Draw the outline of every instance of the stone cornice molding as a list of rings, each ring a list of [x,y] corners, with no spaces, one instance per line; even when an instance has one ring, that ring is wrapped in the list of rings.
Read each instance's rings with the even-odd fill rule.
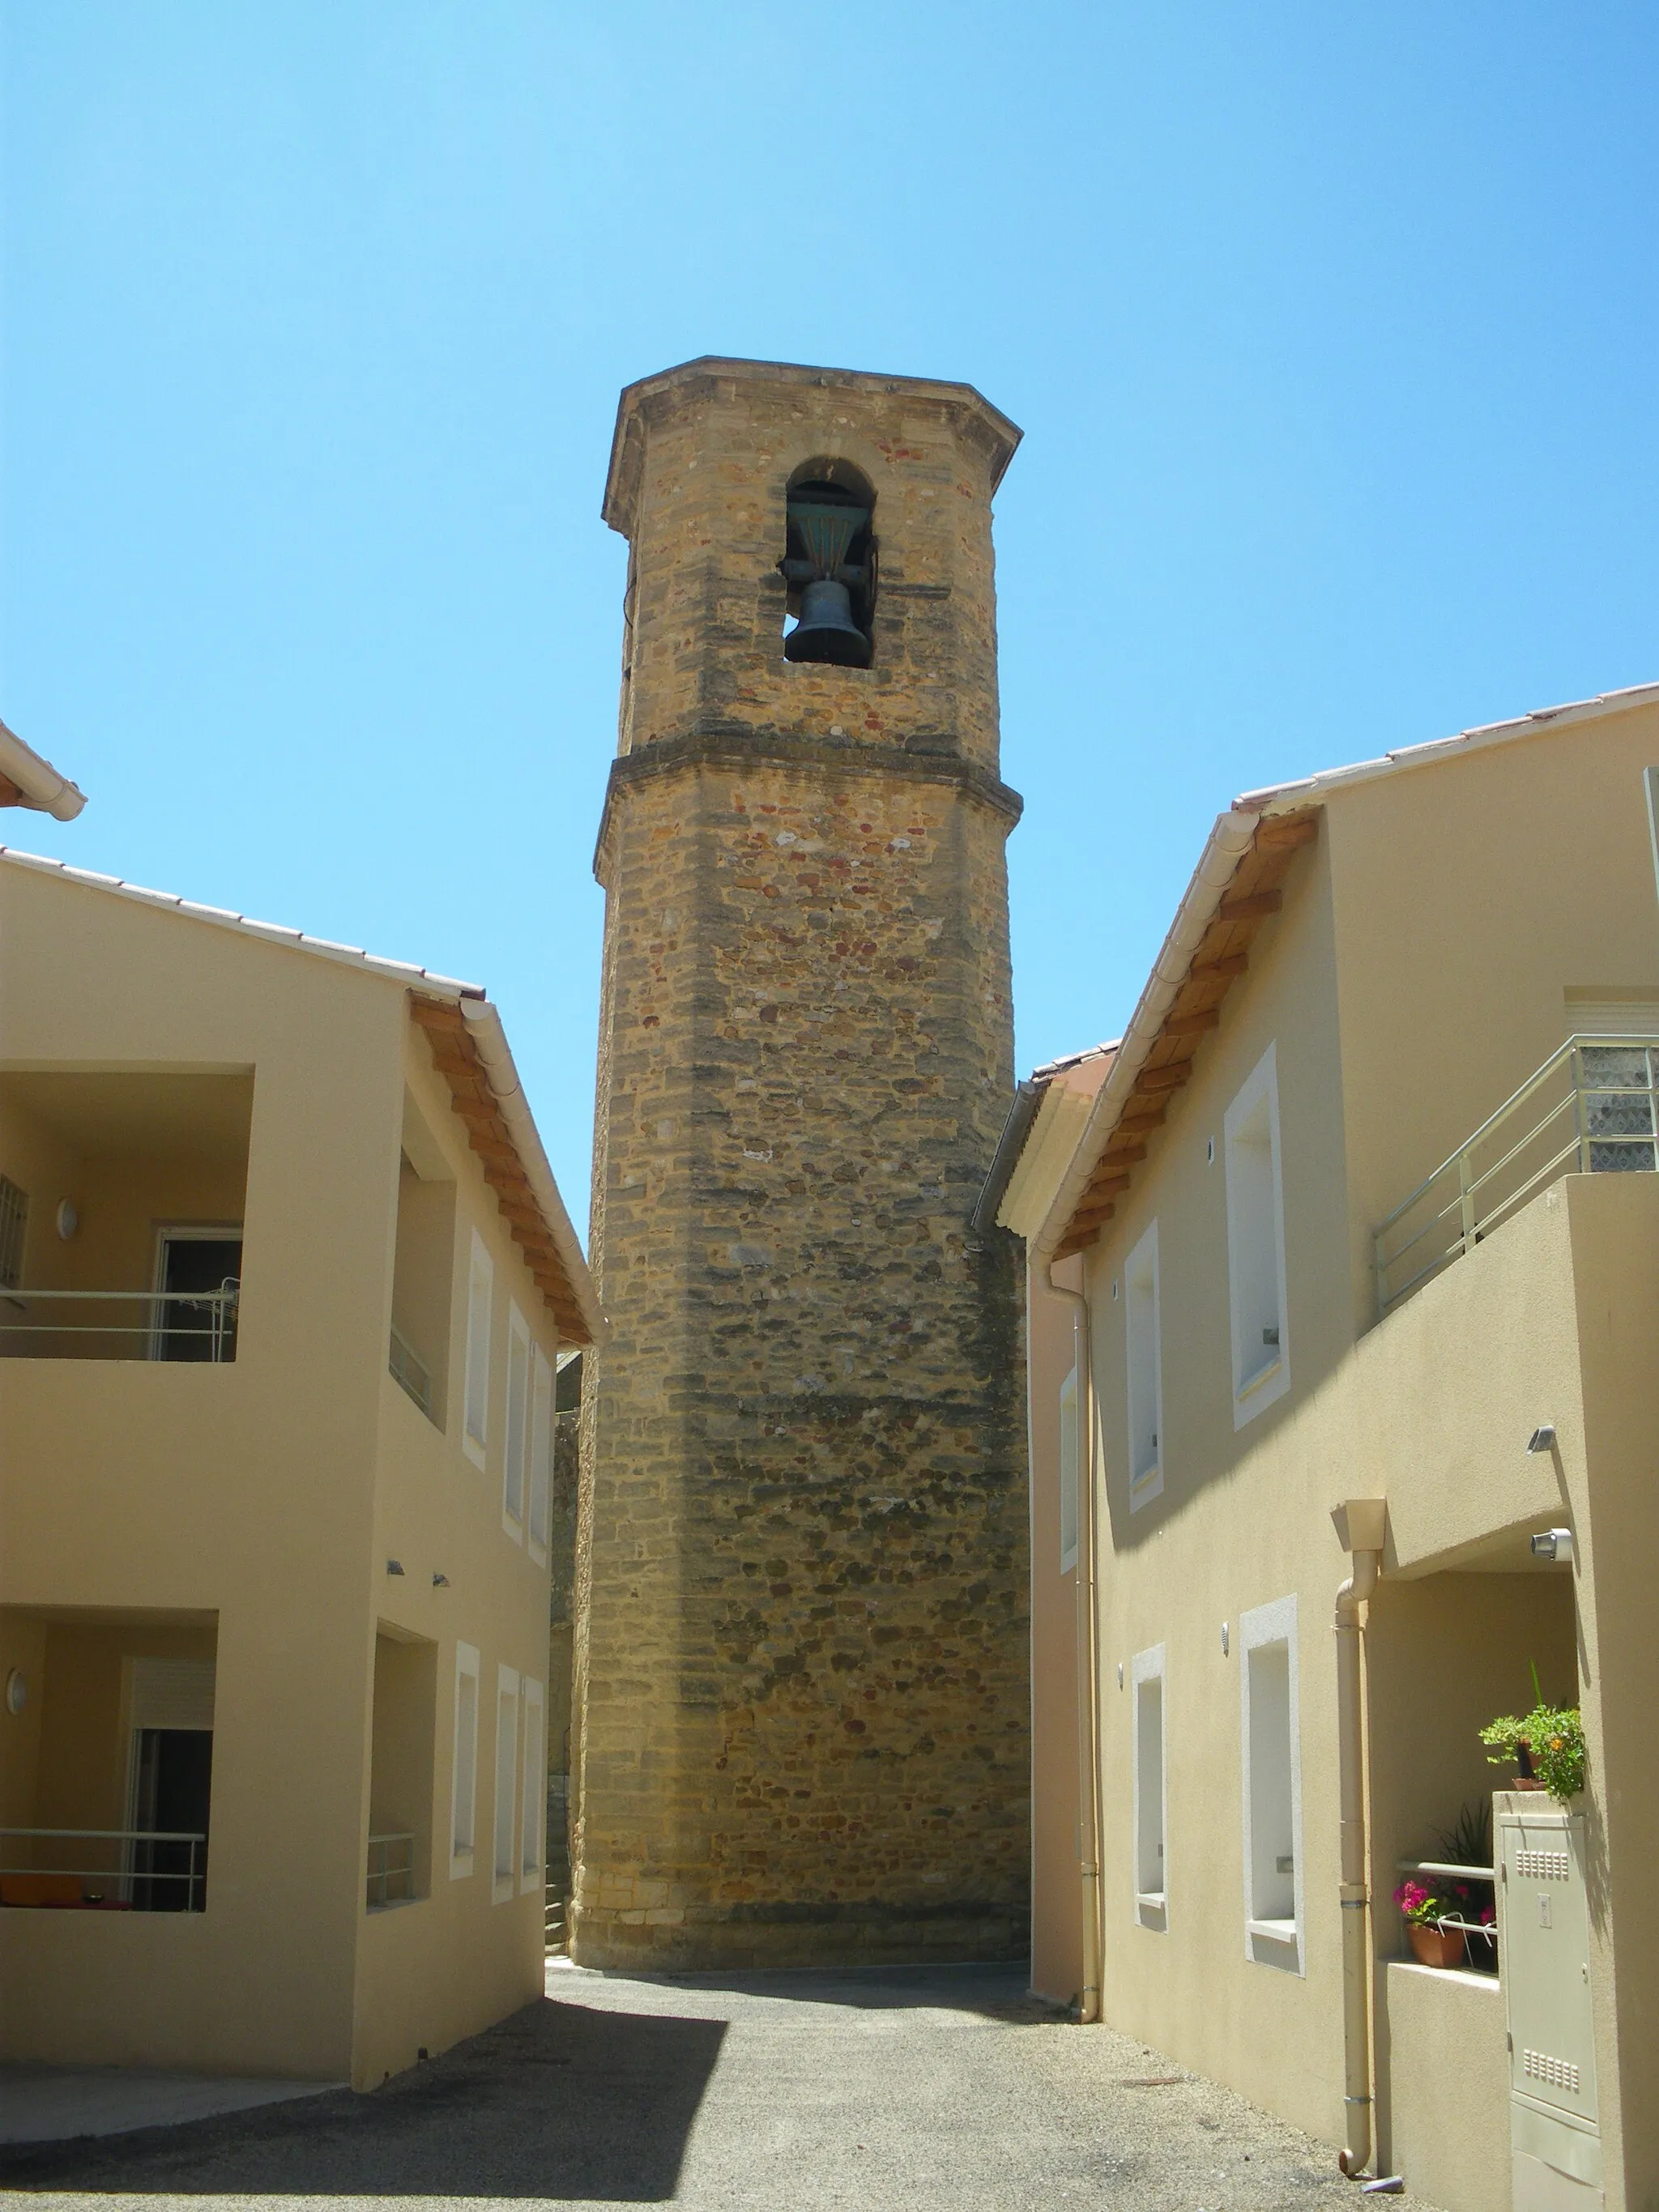
[[[963,758],[948,734],[906,746],[871,744],[851,739],[806,736],[736,724],[712,722],[677,736],[652,741],[615,760],[611,769],[593,859],[594,876],[604,883],[604,861],[617,798],[653,776],[714,766],[743,768],[778,767],[809,768],[845,776],[875,775],[920,784],[950,785],[1004,817],[1011,831],[1023,814],[1023,798],[988,771]]]
[[[994,493],[1023,435],[1018,428],[971,385],[957,381],[902,376],[733,357],[702,356],[641,379],[624,388],[620,398],[601,516],[611,527],[632,538],[644,462],[644,422],[660,416],[684,400],[705,398],[722,380],[915,395],[951,410],[984,451],[990,489]]]

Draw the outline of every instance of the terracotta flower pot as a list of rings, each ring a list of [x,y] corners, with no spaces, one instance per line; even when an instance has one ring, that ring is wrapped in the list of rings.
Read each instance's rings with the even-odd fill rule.
[[[1510,1787],[1516,1791],[1544,1791],[1547,1785],[1540,1778],[1534,1774],[1517,1774],[1511,1778]]]
[[[1419,1964],[1448,1970],[1463,1965],[1467,1939],[1462,1930],[1444,1929],[1431,1923],[1407,1923],[1407,1932],[1413,1954]]]

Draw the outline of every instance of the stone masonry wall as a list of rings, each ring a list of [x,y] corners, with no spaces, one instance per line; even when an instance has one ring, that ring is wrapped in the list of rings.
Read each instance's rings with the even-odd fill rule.
[[[705,724],[681,716],[658,754],[614,784],[599,854],[607,909],[592,1249],[612,1337],[586,1368],[576,1632],[576,1957],[687,1966],[1015,1953],[1024,1945],[1029,1848],[1024,1459],[1018,1287],[1011,1241],[975,1248],[966,1225],[1001,1126],[1013,1077],[1003,843],[1017,805],[994,780],[994,746],[969,763],[950,741],[906,759],[888,730],[864,752],[846,737],[860,672],[805,669],[840,731]],[[744,410],[733,406],[713,449],[708,416],[680,471],[722,487],[702,533],[718,542],[748,471],[769,497],[796,459],[740,444]],[[989,606],[988,484],[960,544],[984,544],[977,591]],[[807,452],[860,453],[809,420]],[[638,522],[639,596],[648,597],[651,526]],[[681,676],[696,688],[701,641],[690,632]]]

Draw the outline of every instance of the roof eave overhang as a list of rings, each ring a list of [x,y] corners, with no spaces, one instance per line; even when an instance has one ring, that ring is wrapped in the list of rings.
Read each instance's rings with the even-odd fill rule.
[[[608,1332],[593,1281],[549,1164],[496,1008],[485,999],[410,993],[410,1015],[425,1033],[438,1071],[445,1078],[484,1176],[567,1345],[601,1344]]]
[[[1043,1223],[1031,1246],[1034,1262],[1063,1258],[1096,1241],[1146,1150],[1138,1131],[1111,1157],[1132,1101],[1140,1105],[1148,1130],[1161,1121],[1168,1097],[1187,1080],[1199,1038],[1219,1022],[1219,1005],[1246,963],[1243,951],[1224,950],[1207,972],[1196,957],[1212,932],[1229,931],[1245,938],[1279,905],[1279,880],[1297,850],[1317,835],[1317,817],[1299,788],[1289,787],[1256,804],[1243,799],[1217,818]],[[1173,1053],[1153,1069],[1153,1053],[1171,1040],[1173,1024],[1195,1042],[1183,1058]],[[1246,890],[1231,913],[1230,900],[1243,868],[1255,856],[1263,884]]]
[[[85,795],[68,779],[0,721],[0,806],[18,806],[46,813],[64,823],[75,819],[86,805]]]

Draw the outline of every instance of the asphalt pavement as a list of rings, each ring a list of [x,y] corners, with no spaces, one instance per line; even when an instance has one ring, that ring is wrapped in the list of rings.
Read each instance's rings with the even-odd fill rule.
[[[31,2212],[266,2212],[308,2199],[306,2209],[453,2206],[460,2212],[541,2202],[580,2212],[670,2201],[693,2212],[1047,2212],[1060,2205],[1124,2212],[1357,2212],[1360,2192],[1337,2174],[1334,2152],[1143,2046],[1103,2027],[1080,2031],[1025,1994],[1022,1971],[994,1966],[623,1978],[550,1960],[546,2000],[363,2097],[339,2089],[255,2110],[95,2139],[0,2148],[0,2197],[27,2191]]]

